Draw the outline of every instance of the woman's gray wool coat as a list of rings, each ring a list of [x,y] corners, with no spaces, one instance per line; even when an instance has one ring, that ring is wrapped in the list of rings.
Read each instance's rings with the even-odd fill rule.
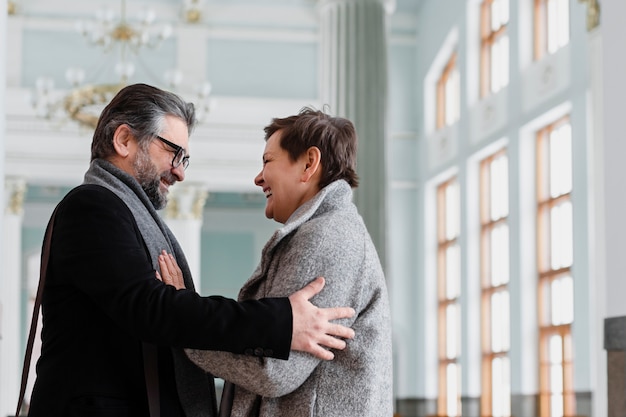
[[[349,341],[345,350],[335,352],[334,361],[322,361],[306,353],[292,351],[289,360],[284,360],[197,350],[187,350],[188,356],[198,365],[217,376],[236,385],[231,416],[296,417],[368,417],[391,417],[393,413],[392,384],[392,352],[390,311],[385,280],[377,253],[360,215],[352,201],[352,190],[345,180],[338,180],[323,188],[318,194],[295,211],[282,228],[276,231],[263,249],[261,262],[252,276],[241,289],[239,299],[288,296],[318,276],[325,276],[326,284],[321,293],[312,298],[312,302],[319,307],[352,306],[356,311],[355,317],[341,322],[355,329],[356,337]]]

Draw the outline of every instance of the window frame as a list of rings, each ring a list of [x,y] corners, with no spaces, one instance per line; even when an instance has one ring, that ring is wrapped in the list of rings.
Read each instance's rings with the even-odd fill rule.
[[[573,281],[572,265],[552,269],[550,263],[550,210],[556,206],[571,201],[572,190],[554,197],[550,196],[549,183],[549,142],[551,133],[565,124],[571,124],[569,116],[565,116],[539,129],[536,134],[537,172],[537,257],[538,285],[537,289],[538,309],[539,344],[539,399],[540,417],[558,417],[551,414],[551,398],[554,393],[550,389],[550,369],[551,365],[548,351],[550,338],[555,335],[560,336],[562,341],[561,361],[563,384],[562,390],[563,402],[563,416],[572,416],[576,414],[575,395],[573,381],[572,323],[552,325],[546,318],[550,316],[547,310],[549,296],[545,290],[553,281],[565,275],[569,275]]]
[[[447,104],[448,98],[446,94],[446,88],[447,84],[457,67],[458,54],[455,50],[451,55],[443,69],[441,75],[438,80],[436,86],[436,129],[438,130],[448,125],[446,121],[447,111]],[[460,91],[458,91],[459,98],[460,100]]]
[[[495,0],[483,0],[481,4],[480,21],[481,52],[480,53],[480,97],[483,98],[494,92],[492,89],[492,75],[491,71],[492,65],[492,56],[491,52],[494,44],[507,34],[507,24],[501,25],[497,30],[493,31],[491,27],[491,6]]]
[[[550,52],[548,44],[549,43],[548,34],[550,29],[548,26],[550,23],[548,17],[548,3],[551,1],[559,1],[557,0],[534,0],[534,8],[533,13],[534,17],[533,22],[534,20],[534,51],[533,55],[535,61],[540,60],[547,55],[554,52]],[[570,10],[568,6],[567,27],[568,25],[568,44],[569,42],[569,38]],[[558,50],[561,47],[557,47]]]
[[[455,237],[448,239],[446,235],[446,211],[447,207],[446,194],[447,187],[453,184],[459,187],[458,177],[454,176],[440,184],[437,188],[437,284],[438,349],[438,391],[437,408],[439,416],[451,416],[448,406],[448,385],[447,370],[449,365],[454,364],[457,370],[457,385],[456,389],[457,395],[457,415],[461,414],[460,367],[460,347],[455,358],[448,358],[447,351],[447,310],[450,305],[457,305],[460,309],[460,290],[456,297],[448,298],[446,294],[447,270],[446,258],[447,250],[453,246],[458,245],[460,229]],[[460,343],[460,334],[457,334],[457,342]]]
[[[492,365],[495,358],[509,358],[510,346],[510,337],[509,341],[509,350],[496,352],[491,349],[492,323],[491,301],[494,294],[504,291],[508,292],[509,282],[492,285],[490,268],[491,262],[490,238],[492,230],[503,224],[508,224],[508,214],[497,219],[491,219],[490,206],[491,199],[490,178],[489,170],[492,162],[503,155],[508,157],[506,148],[502,148],[482,160],[479,167],[480,173],[480,255],[481,315],[481,402],[480,415],[484,417],[493,416],[493,374]]]

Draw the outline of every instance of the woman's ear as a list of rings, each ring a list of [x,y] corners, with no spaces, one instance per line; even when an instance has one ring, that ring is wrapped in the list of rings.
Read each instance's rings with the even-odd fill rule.
[[[132,149],[136,146],[136,142],[128,126],[122,123],[116,130],[113,137],[113,145],[116,152],[120,157],[124,158],[128,156],[132,151]]]
[[[321,152],[318,147],[312,146],[305,153],[305,167],[304,171],[302,175],[302,181],[307,182],[315,177],[319,180],[321,176]]]

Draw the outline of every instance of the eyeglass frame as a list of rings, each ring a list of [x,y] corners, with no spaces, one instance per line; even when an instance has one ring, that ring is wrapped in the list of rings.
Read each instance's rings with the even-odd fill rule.
[[[169,146],[174,149],[174,156],[171,163],[172,168],[177,168],[182,164],[185,171],[189,165],[190,156],[184,154],[186,153],[184,148],[156,134],[155,137],[165,144]],[[175,163],[176,160],[182,152],[183,156],[179,162]]]

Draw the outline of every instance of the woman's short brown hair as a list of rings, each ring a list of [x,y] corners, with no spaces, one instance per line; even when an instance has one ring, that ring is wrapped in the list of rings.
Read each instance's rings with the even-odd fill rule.
[[[264,128],[266,142],[276,131],[281,131],[280,144],[281,148],[287,151],[292,161],[295,161],[311,147],[315,146],[320,150],[322,173],[319,185],[321,189],[335,180],[345,179],[352,188],[358,187],[358,178],[356,171],[357,135],[353,123],[349,120],[344,118],[331,116],[321,111],[305,106],[298,114],[284,118],[274,118],[270,124]]]

